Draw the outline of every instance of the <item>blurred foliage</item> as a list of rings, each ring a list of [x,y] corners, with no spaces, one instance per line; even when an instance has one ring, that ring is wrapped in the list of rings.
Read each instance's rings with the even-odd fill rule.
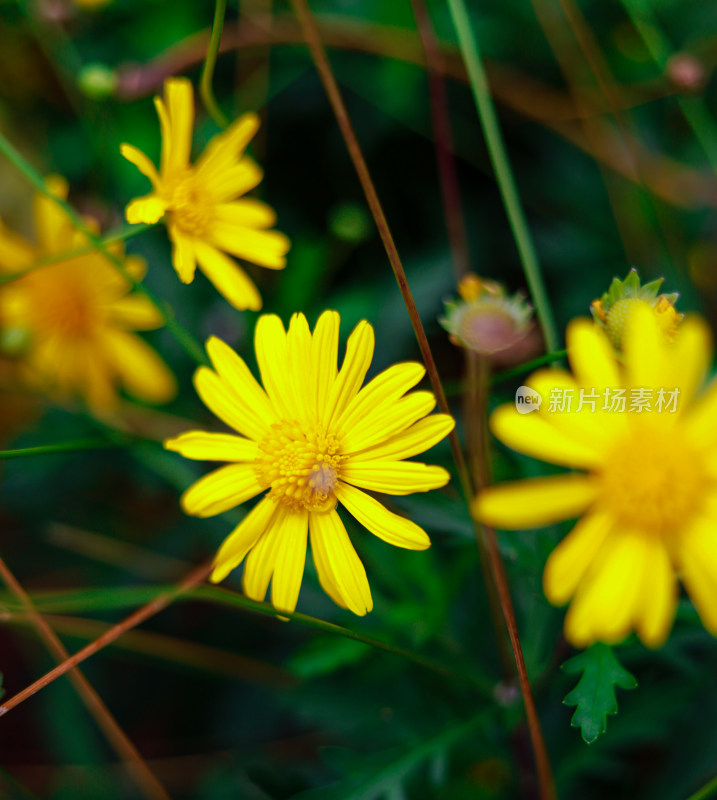
[[[376,610],[360,620],[330,603],[308,563],[298,610],[491,680],[501,703],[491,702],[471,685],[366,645],[208,598],[190,597],[84,664],[86,674],[174,798],[281,800],[285,798],[447,800],[534,797],[537,790],[520,700],[502,680],[472,527],[454,480],[443,492],[396,499],[393,505],[424,525],[435,543],[428,552],[410,553],[391,548],[345,520],[370,577]],[[508,148],[560,329],[635,265],[645,282],[664,276],[666,292],[680,291],[679,310],[701,310],[713,324],[717,310],[717,185],[707,157],[682,108],[705,114],[702,139],[711,135],[716,114],[717,5],[693,0],[652,0],[651,9],[672,52],[692,54],[703,76],[696,89],[652,59],[621,3],[581,0],[579,7],[620,113],[613,113],[557,3],[542,0],[489,0],[472,6],[472,22],[484,52]],[[165,329],[146,336],[173,366],[183,391],[160,413],[126,402],[123,423],[150,438],[139,446],[2,462],[0,482],[1,553],[73,651],[212,554],[239,516],[194,520],[181,515],[177,495],[204,471],[149,440],[214,423],[190,386],[194,365]],[[75,207],[100,219],[104,230],[120,228],[125,202],[146,190],[146,182],[119,154],[120,142],[129,141],[157,159],[160,144],[151,97],[174,70],[198,80],[214,4],[181,0],[116,0],[102,5],[61,0],[0,0],[0,129],[41,172],[66,175]],[[230,0],[225,34],[233,44],[216,64],[216,96],[226,115],[261,107],[264,123],[253,150],[267,173],[261,189],[294,244],[285,274],[252,269],[268,310],[284,318],[303,310],[312,324],[325,307],[340,311],[344,338],[362,317],[374,324],[378,341],[372,375],[397,360],[420,358],[413,332],[331,111],[289,8],[282,0]],[[590,748],[570,726],[571,710],[561,703],[577,682],[558,668],[572,653],[560,636],[563,612],[549,606],[540,589],[543,564],[564,526],[501,535],[526,659],[561,798],[683,800],[717,773],[717,702],[713,669],[717,646],[685,603],[666,647],[651,653],[630,639],[615,654],[640,687],[619,697],[620,712]],[[463,379],[463,361],[436,321],[457,287],[438,183],[426,77],[410,1],[313,0],[333,62],[444,379],[455,386]],[[0,720],[0,797],[133,798],[137,790],[64,678]],[[516,291],[526,288],[459,58],[446,4],[432,0],[428,8],[443,49],[457,165],[473,270]],[[146,281],[200,340],[214,333],[231,343],[254,368],[251,337],[257,314],[234,312],[201,275],[189,288],[175,280],[164,230],[154,229],[127,243],[151,265]],[[20,448],[99,435],[103,427],[78,407],[56,407],[9,390],[0,393],[0,447]],[[7,693],[19,691],[53,664],[7,592],[0,595],[0,664]],[[31,189],[4,160],[0,167],[0,218],[29,235]],[[494,444],[492,467],[495,480],[543,474],[545,467]],[[626,683],[614,672],[596,681],[607,695],[589,716],[611,713],[610,686]],[[205,144],[218,129],[199,107],[195,147]],[[518,378],[497,384],[492,405],[513,396]],[[270,9],[278,44],[269,48],[264,16]],[[430,460],[452,467],[444,442]],[[595,656],[588,654],[577,707]],[[13,366],[0,361],[2,386]],[[240,589],[237,573],[225,585]]]

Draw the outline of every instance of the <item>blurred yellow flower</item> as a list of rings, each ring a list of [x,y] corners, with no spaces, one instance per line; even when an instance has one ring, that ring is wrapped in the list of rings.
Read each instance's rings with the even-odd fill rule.
[[[536,527],[583,515],[573,530],[549,556],[542,580],[548,600],[560,606],[573,598],[565,619],[565,634],[573,644],[584,647],[597,640],[614,644],[634,629],[646,645],[658,646],[665,641],[673,621],[677,595],[675,573],[679,574],[706,627],[717,636],[717,393],[717,384],[698,394],[711,361],[711,338],[702,319],[687,317],[676,330],[674,344],[666,341],[651,307],[635,306],[627,325],[620,359],[603,331],[585,319],[572,322],[566,336],[573,375],[555,368],[537,372],[526,383],[544,399],[538,412],[519,414],[517,405],[503,406],[495,412],[490,422],[495,435],[511,448],[551,463],[583,469],[588,473],[533,479],[493,487],[480,494],[474,504],[474,515],[485,523],[504,529]],[[623,389],[634,397],[653,397],[649,409],[641,402],[623,410],[603,404],[607,393]],[[571,393],[576,406],[552,411],[547,399],[556,392]],[[677,398],[674,408],[660,407],[661,390]],[[599,400],[577,411],[580,394]]]
[[[35,387],[67,396],[81,395],[95,411],[110,410],[117,402],[117,384],[121,384],[134,397],[152,403],[165,403],[177,392],[175,378],[160,358],[134,331],[153,329],[162,326],[162,317],[150,301],[138,294],[130,294],[131,284],[99,253],[95,251],[66,260],[40,267],[0,287],[0,329],[5,349],[11,348],[21,356],[26,379]],[[51,199],[38,192],[34,202],[34,215],[38,244],[33,245],[0,224],[0,274],[11,275],[51,256],[84,248],[90,243],[85,235],[76,230],[66,215]],[[125,259],[123,245],[117,244],[108,248],[118,258],[123,259],[128,272],[138,280],[144,275],[145,265],[141,258],[130,256]],[[65,179],[53,175],[46,181],[52,193],[64,200],[69,193]],[[86,224],[96,226],[89,218]]]
[[[267,204],[252,198],[236,199],[258,186],[263,176],[260,167],[243,152],[260,125],[258,115],[246,113],[223,133],[215,136],[194,166],[190,162],[194,112],[192,86],[186,78],[170,78],[164,84],[165,99],[154,98],[162,133],[161,163],[159,173],[145,154],[127,143],[121,146],[122,155],[135,165],[152,183],[153,191],[144,197],[133,200],[126,208],[126,217],[129,223],[155,223],[164,216],[173,246],[173,263],[182,283],[192,283],[197,263],[217,289],[236,309],[261,309],[261,296],[245,272],[226,253],[269,269],[283,269],[290,243],[285,235],[270,228],[276,223],[276,214]]]
[[[338,501],[372,533],[392,545],[418,551],[430,547],[429,537],[417,524],[389,510],[362,489],[398,496],[443,487],[450,475],[441,467],[403,460],[434,446],[454,428],[452,417],[442,414],[427,416],[436,405],[433,393],[422,391],[405,394],[423,378],[424,368],[416,363],[400,363],[387,369],[361,388],[373,356],[375,334],[370,324],[361,321],[349,338],[341,370],[337,369],[340,315],[328,310],[318,320],[313,335],[303,314],[294,314],[287,333],[278,317],[266,314],[259,319],[255,333],[256,354],[264,388],[254,379],[243,360],[223,341],[211,337],[206,347],[215,371],[202,366],[195,374],[195,386],[204,403],[240,436],[192,431],[165,442],[165,446],[189,458],[232,462],[204,476],[183,494],[181,504],[187,513],[201,517],[216,515],[269,490],[225,541],[216,557],[212,581],[220,581],[248,555],[243,578],[244,592],[254,600],[263,600],[272,579],[272,602],[279,610],[295,610],[304,568],[308,533],[320,584],[336,603],[361,616],[373,608],[366,572],[350,541],[336,508]]]

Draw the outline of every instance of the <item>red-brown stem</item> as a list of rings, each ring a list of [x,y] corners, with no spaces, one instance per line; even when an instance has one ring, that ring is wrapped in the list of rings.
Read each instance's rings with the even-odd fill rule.
[[[541,800],[555,800],[556,795],[552,771],[533,697],[520,641],[507,577],[494,530],[476,523],[475,532],[481,553],[487,551],[496,585],[500,607],[502,611],[512,647],[520,688],[524,699],[527,722],[535,759]],[[472,401],[472,421],[467,427],[469,457],[478,492],[492,482],[489,453],[488,400],[490,381],[490,364],[487,358],[468,351],[469,405]]]
[[[450,410],[432,353],[393,238],[356,136],[319,35],[315,20],[306,0],[291,0],[313,58],[316,67],[334,113],[385,249],[414,330],[426,369],[440,410],[449,415]],[[468,498],[472,495],[472,487],[459,441],[454,430],[450,436],[450,445],[464,492]]]
[[[448,406],[429,345],[398,254],[381,205],[320,38],[314,18],[306,0],[291,0],[338,123],[384,245],[409,314],[440,408],[448,413]],[[536,761],[543,800],[554,800],[555,795],[551,771],[524,661],[506,575],[494,533],[485,531],[491,567],[496,582],[502,609],[513,650],[526,709],[526,714]],[[472,497],[471,481],[459,442],[454,432],[451,437],[451,445],[466,498]]]
[[[79,669],[72,669],[67,676],[113,748],[126,765],[144,796],[150,800],[172,800],[168,794],[106,706],[102,699]],[[45,643],[49,652],[61,663],[70,658],[69,653],[43,616],[39,614],[28,594],[0,556],[0,577],[5,584],[18,600]]]
[[[424,0],[411,0],[415,19],[424,55],[428,75],[432,123],[439,179],[444,209],[444,213],[456,274],[458,280],[470,270],[468,243],[455,159],[453,155],[453,142],[448,101],[444,77],[445,70],[441,53]]]
[[[13,696],[0,707],[0,717],[36,693],[117,639],[125,633],[163,610],[182,594],[194,588],[204,581],[211,571],[213,563],[206,563],[192,571],[185,579],[172,589],[154,599],[134,612],[122,621],[109,629],[105,633],[72,656],[67,657],[59,665],[26,688]]]

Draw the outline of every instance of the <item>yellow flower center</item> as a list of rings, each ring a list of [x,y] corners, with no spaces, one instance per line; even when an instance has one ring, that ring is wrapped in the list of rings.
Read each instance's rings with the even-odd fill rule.
[[[37,329],[47,334],[56,335],[69,339],[81,339],[91,335],[99,321],[99,311],[95,297],[86,283],[79,279],[78,271],[69,263],[47,267],[22,279],[29,290],[28,295],[29,310],[36,322]]]
[[[682,528],[701,507],[711,481],[703,457],[684,437],[677,426],[659,425],[635,421],[622,437],[616,442],[599,477],[602,491],[601,501],[624,526],[665,536]]]
[[[212,204],[211,199],[198,180],[193,170],[188,168],[175,175],[162,187],[171,220],[182,232],[195,237],[205,237],[212,221]]]
[[[272,425],[271,430],[259,444],[259,454],[255,461],[258,482],[270,490],[270,496],[283,505],[299,510],[327,511],[336,506],[334,491],[339,479],[340,465],[344,457],[338,454],[340,447],[336,437],[321,426],[312,424],[303,424],[296,421],[283,421]]]

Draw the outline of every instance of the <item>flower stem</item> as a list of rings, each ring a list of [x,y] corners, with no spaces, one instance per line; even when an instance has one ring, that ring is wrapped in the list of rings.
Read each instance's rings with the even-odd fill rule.
[[[129,771],[133,774],[139,788],[148,800],[170,800],[170,797],[111,713],[99,695],[79,669],[74,669],[69,672],[68,677],[116,752],[126,763]],[[27,593],[1,557],[0,560],[0,578],[16,598],[45,643],[48,651],[61,663],[70,657],[68,652],[49,624],[38,612]]]
[[[76,229],[86,236],[92,244],[123,276],[134,289],[152,302],[159,311],[168,330],[193,360],[200,364],[208,364],[207,359],[201,346],[189,331],[184,328],[176,319],[170,307],[128,272],[124,264],[109,251],[102,238],[89,228],[72,206],[55,195],[49,190],[42,176],[0,132],[0,151],[34,187],[61,208]]]
[[[464,0],[448,0],[450,10],[481,122],[490,158],[519,254],[527,282],[545,340],[547,351],[558,349],[558,338],[552,311],[545,288],[536,252],[526,220],[506,151],[476,39],[471,27]]]
[[[205,107],[218,126],[223,129],[228,126],[229,121],[219,107],[213,92],[212,85],[214,70],[221,40],[226,8],[226,0],[216,0],[215,11],[210,40],[200,80],[200,94],[203,100]]]
[[[641,38],[656,65],[664,72],[672,52],[672,49],[649,2],[645,0],[621,0],[624,9]],[[705,155],[712,169],[717,172],[717,127],[702,96],[695,96],[690,98],[679,97],[677,103],[683,115]]]
[[[326,92],[385,249],[415,333],[429,379],[441,411],[450,415],[450,410],[430,347],[392,235],[338,86],[319,35],[315,20],[306,0],[291,0],[322,83]],[[468,499],[472,494],[472,486],[459,441],[454,429],[449,437],[452,453],[457,466],[462,489]]]
[[[32,447],[12,450],[0,450],[0,460],[4,460],[61,453],[86,451],[100,449],[107,449],[125,446],[130,440],[125,437],[114,441],[106,438],[89,438],[60,443]]]
[[[177,597],[195,588],[207,578],[213,566],[210,562],[204,564],[190,572],[184,580],[137,610],[122,621],[108,630],[101,636],[61,663],[32,684],[9,699],[0,706],[0,717],[100,650],[113,642],[125,633],[168,607]]]
[[[696,792],[688,797],[687,800],[706,800],[717,795],[717,777],[715,777]]]
[[[453,141],[448,101],[445,84],[443,61],[427,7],[424,0],[411,0],[415,20],[424,55],[428,77],[432,126],[434,137],[438,174],[444,210],[444,214],[457,280],[469,271],[470,263],[468,243],[455,159],[453,153]]]
[[[177,599],[196,599],[236,606],[254,612],[280,618],[288,618],[307,626],[357,641],[398,656],[453,680],[460,680],[470,684],[485,700],[495,701],[494,685],[472,669],[468,671],[458,671],[439,662],[396,646],[382,640],[366,636],[356,631],[297,612],[292,613],[279,611],[268,603],[254,601],[240,594],[218,587],[201,585],[213,569],[213,561],[194,569],[181,583],[171,587],[161,587],[157,595],[119,623],[108,629],[99,637],[26,688],[13,696],[0,706],[0,717],[5,714],[66,673],[143,622],[162,611]]]
[[[19,271],[0,276],[0,286],[13,282],[40,268],[73,259],[92,252],[99,248],[95,244],[64,252],[50,255]],[[126,227],[114,233],[109,233],[100,239],[104,247],[133,238],[143,233],[150,228],[154,227],[157,223],[153,224],[139,223],[139,224]]]
[[[500,604],[511,643],[521,691],[524,701],[527,722],[535,759],[541,800],[555,800],[556,794],[552,770],[534,700],[520,640],[505,567],[494,530],[473,520],[480,553],[487,551],[496,585]],[[478,492],[491,483],[491,475],[488,445],[488,390],[490,382],[490,368],[487,359],[469,353],[469,358],[474,362],[470,368],[470,374],[475,387],[472,395],[475,404],[473,408],[473,423],[469,428],[469,455]]]

